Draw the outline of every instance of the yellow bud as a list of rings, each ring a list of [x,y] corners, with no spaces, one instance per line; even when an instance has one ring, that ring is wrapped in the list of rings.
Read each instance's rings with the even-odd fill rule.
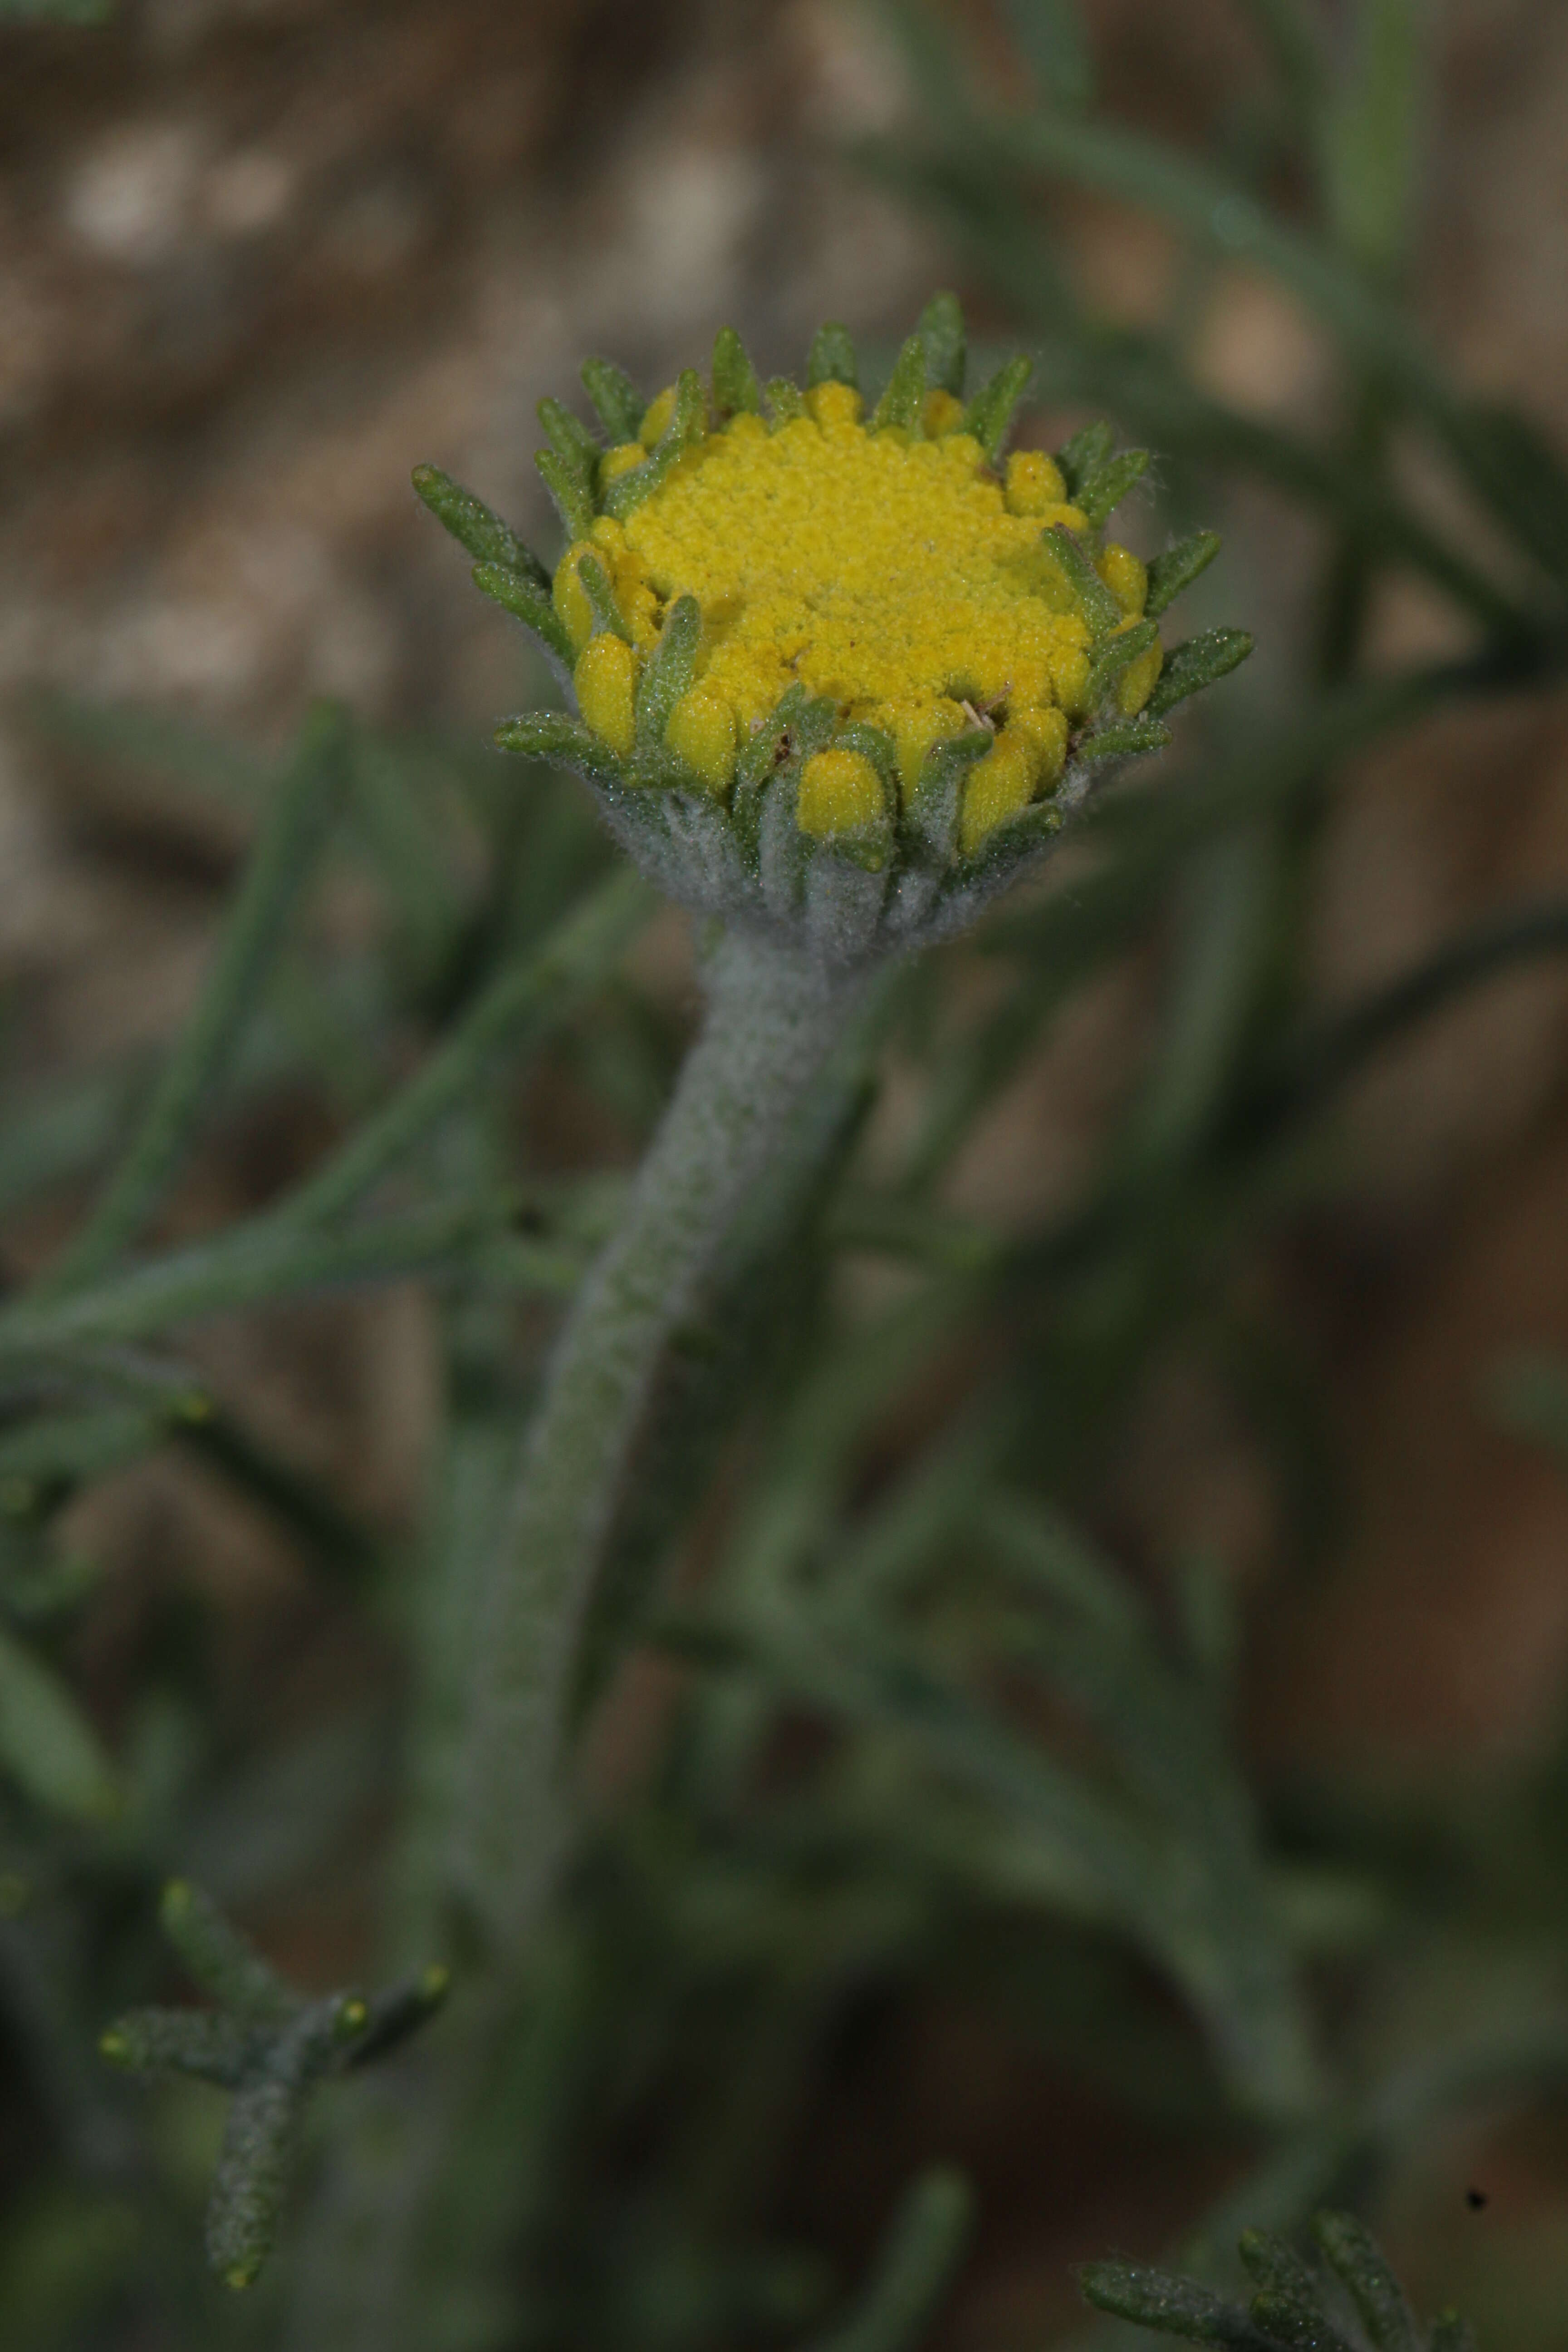
[[[605,633],[591,638],[576,663],[573,679],[582,717],[593,732],[622,756],[630,752],[635,739],[634,701],[637,665],[633,647],[618,635]]]
[[[1035,756],[1030,745],[1007,729],[971,772],[965,790],[960,829],[960,844],[963,854],[971,856],[995,827],[1025,808],[1033,797],[1035,786]]]
[[[1020,516],[1044,516],[1047,509],[1058,507],[1067,496],[1065,480],[1051,457],[1036,448],[1012,452],[1006,462],[1005,502],[1009,512]]]
[[[1118,680],[1117,699],[1119,708],[1126,717],[1135,716],[1142,709],[1160,676],[1163,660],[1163,647],[1157,642],[1130,665]]]
[[[1065,713],[1056,707],[1012,709],[1003,738],[1004,741],[1017,741],[1025,748],[1032,762],[1035,791],[1039,792],[1056,783],[1065,762],[1068,730]]]
[[[639,428],[639,439],[645,450],[652,448],[668,428],[674,413],[677,393],[673,384],[661,392],[645,411]]]
[[[618,559],[626,551],[626,541],[624,526],[616,518],[600,515],[594,522],[591,533],[592,541],[595,546]]]
[[[1029,746],[1007,730],[969,772],[969,784],[963,790],[963,815],[959,825],[959,847],[969,859],[988,834],[1028,806],[1035,796],[1035,758]]]
[[[566,628],[574,650],[579,651],[587,644],[593,633],[595,619],[593,607],[577,569],[584,555],[599,551],[585,541],[570,545],[556,570],[551,596],[556,611]]]
[[[863,404],[859,394],[854,387],[834,381],[828,381],[809,389],[805,395],[806,409],[817,425],[826,431],[848,429],[858,424],[862,413]]]
[[[953,433],[960,427],[964,413],[963,404],[948,391],[938,387],[927,394],[922,409],[923,428],[928,437],[936,438]]]
[[[929,701],[895,707],[892,726],[900,794],[906,804],[915,792],[926,757],[935,743],[963,733],[971,724],[957,702],[945,697]]]
[[[617,445],[605,453],[599,462],[599,478],[602,487],[606,487],[619,478],[645,462],[647,453],[641,440]]]
[[[802,831],[817,838],[856,831],[873,824],[886,814],[886,797],[880,776],[867,756],[850,750],[830,749],[816,754],[805,762],[799,782],[796,818]]]
[[[1133,619],[1142,617],[1146,601],[1148,582],[1146,565],[1129,550],[1117,542],[1110,542],[1104,548],[1096,567],[1101,578],[1116,598],[1125,614]]]
[[[696,772],[706,789],[720,798],[729,790],[736,763],[736,719],[732,708],[718,695],[698,688],[689,692],[675,704],[666,728],[665,741]]]

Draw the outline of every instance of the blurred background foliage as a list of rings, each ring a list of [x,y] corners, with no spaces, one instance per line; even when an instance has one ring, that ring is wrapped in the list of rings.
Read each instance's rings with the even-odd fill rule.
[[[413,509],[408,466],[447,464],[554,553],[530,465],[532,401],[603,348],[655,388],[732,319],[767,371],[794,366],[817,317],[847,315],[886,364],[931,284],[957,283],[984,343],[1036,357],[1030,441],[1105,414],[1160,454],[1135,529],[1145,554],[1199,524],[1226,535],[1190,625],[1245,619],[1260,651],[975,940],[893,975],[741,1230],[667,1371],[585,1664],[583,1840],[433,2228],[343,2273],[338,2347],[1036,2344],[1085,2327],[1071,2266],[1115,2251],[1237,2285],[1236,2237],[1349,2204],[1374,2221],[1424,2310],[1462,2300],[1492,2352],[1558,2346],[1567,2301],[1568,1282],[1563,950],[1568,947],[1568,16],[1528,0],[1223,0],[911,7],[144,0],[112,12],[31,8],[0,27],[0,627],[5,1275],[0,1335],[0,2315],[28,2352],[306,2341],[307,2221],[245,2298],[207,2276],[200,2220],[225,2114],[207,2084],[117,2080],[94,2045],[127,2005],[190,1998],[157,1929],[164,1880],[195,1883],[310,1996],[452,1962],[452,2000],[414,2047],[311,2106],[300,2206],[364,2195],[317,2144],[358,2102],[426,2097],[463,2000],[462,1953],[410,1890],[452,1720],[463,1596],[551,1331],[658,1114],[697,1010],[684,927],[616,870],[576,790],[486,751],[489,724],[545,686]]]

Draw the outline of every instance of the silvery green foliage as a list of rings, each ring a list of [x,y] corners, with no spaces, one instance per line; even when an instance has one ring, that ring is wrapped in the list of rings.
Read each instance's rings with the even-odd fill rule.
[[[253,2284],[274,2242],[310,2093],[328,2074],[359,2067],[395,2047],[431,2016],[446,1994],[447,1971],[438,1968],[372,2000],[343,1991],[311,2000],[298,1993],[196,1888],[177,1881],[165,1889],[161,1916],[165,1933],[198,1985],[219,2005],[212,2010],[152,2008],[127,2012],[100,2037],[101,2054],[113,2064],[143,2074],[177,2073],[218,2085],[233,2095],[208,2204],[205,2242],[212,2268],[226,2285],[238,2289]]]
[[[1322,2263],[1307,2262],[1283,2237],[1256,2228],[1242,2234],[1239,2257],[1257,2291],[1246,2304],[1193,2279],[1121,2261],[1089,2264],[1079,2274],[1084,2295],[1097,2309],[1145,2328],[1233,2352],[1474,2352],[1474,2338],[1456,2312],[1445,2310],[1427,2329],[1418,2325],[1397,2277],[1364,2224],[1349,2213],[1324,2210],[1315,2217],[1311,2229]]]

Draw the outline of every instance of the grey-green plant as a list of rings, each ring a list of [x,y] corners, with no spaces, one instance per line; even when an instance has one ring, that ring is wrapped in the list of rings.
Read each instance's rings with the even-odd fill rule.
[[[1247,1657],[1226,1562],[1121,1543],[1116,1483],[1151,1381],[1196,1360],[1223,1391],[1267,1464],[1271,1492],[1304,1581],[1345,1503],[1309,1343],[1269,1278],[1304,1218],[1332,1216],[1344,1173],[1331,1115],[1379,1055],[1486,982],[1568,945],[1558,898],[1502,908],[1334,1012],[1308,990],[1309,880],[1345,762],[1462,701],[1520,696],[1560,679],[1568,644],[1562,463],[1527,422],[1453,384],[1412,325],[1404,292],[1423,79],[1415,12],[1371,2],[1331,45],[1312,12],[1273,0],[1247,12],[1271,73],[1267,106],[1232,142],[1178,153],[1107,117],[1067,0],[1022,0],[1007,13],[1033,90],[995,108],[969,51],[926,15],[900,14],[921,84],[914,127],[862,161],[933,205],[1024,335],[1035,339],[1030,400],[1143,433],[1157,468],[1091,424],[1058,453],[1064,484],[1097,535],[1116,497],[1154,501],[1144,621],[1182,593],[1221,597],[1138,713],[1112,705],[1140,654],[1074,535],[1056,543],[1092,613],[1095,709],[1078,737],[1071,887],[1030,887],[991,904],[974,942],[865,956],[892,886],[931,856],[889,797],[873,841],[798,841],[797,777],[825,748],[866,760],[885,786],[885,746],[793,709],[727,798],[652,755],[679,628],[629,750],[594,749],[571,713],[509,737],[524,765],[340,713],[310,719],[275,762],[145,712],[59,700],[34,714],[41,751],[107,787],[150,769],[253,833],[204,994],[175,1045],[37,1087],[8,1084],[0,1198],[9,1213],[57,1195],[88,1202],[75,1237],[0,1307],[0,1999],[38,2120],[38,2199],[0,2237],[0,2294],[23,2341],[277,2341],[297,2352],[486,2352],[590,2340],[638,2351],[755,2340],[911,2347],[960,2273],[973,2190],[897,2150],[903,2190],[860,2275],[799,2221],[825,2094],[846,2037],[921,1990],[969,2004],[1184,2148],[1234,2157],[1231,2184],[1177,2259],[1187,2284],[1103,2265],[1087,2274],[1137,2317],[1226,2314],[1221,2340],[1383,2343],[1267,2240],[1263,2322],[1224,2284],[1226,2253],[1245,2228],[1290,2238],[1324,2206],[1370,2205],[1446,2127],[1500,2097],[1528,2104],[1568,2081],[1561,1752],[1459,1806],[1437,1791],[1402,1811],[1342,1790],[1279,1788],[1249,1763],[1234,1728]],[[87,1702],[75,1632],[100,1605],[105,1567],[76,1534],[71,1505],[161,1453],[218,1482],[286,1543],[365,1649],[400,1660],[339,1708],[282,1731],[233,1721],[188,1623],[163,1631],[107,1728]],[[201,1366],[203,1322],[416,1279],[430,1306],[437,1432],[415,1526],[390,1529]],[[569,529],[620,520],[676,472],[698,421],[784,426],[819,386],[864,384],[879,429],[909,433],[915,386],[959,397],[963,321],[947,303],[921,322],[917,352],[858,351],[840,328],[814,344],[805,394],[716,343],[711,382],[671,403],[667,436],[605,485],[603,457],[640,438],[643,396],[616,364],[584,374],[602,433],[551,404],[543,476]],[[1101,973],[1141,955],[1162,977],[1150,1043],[1118,1088],[1103,1138],[1062,1201],[1014,1226],[962,1203],[949,1180],[1060,1016]],[[383,1899],[368,1977],[423,2019],[433,1967],[452,1995],[428,2030],[391,2049],[342,1991],[296,1992],[273,1973],[161,2011],[164,1963],[151,1927],[171,1877],[211,1892],[178,1900],[234,1956],[229,1917],[254,1922],[335,1872]],[[658,899],[595,826],[591,794],[642,829],[662,885],[735,848],[720,913],[755,920],[763,878],[741,837],[773,804],[783,915],[762,902],[763,942],[702,941],[708,984],[750,1009],[684,1064],[684,1031],[627,959]],[[1340,372],[1320,430],[1258,422],[1204,389],[1191,362],[1202,296],[1233,257],[1272,275],[1321,322]],[[1157,765],[1110,767],[1165,739],[1160,698],[1228,665],[1233,559],[1205,572],[1238,482],[1264,482],[1314,520],[1318,617],[1197,704]],[[1042,187],[1073,179],[1147,206],[1175,229],[1188,257],[1170,318],[1128,331],[1074,289]],[[180,1172],[286,1097],[317,1104],[334,1140],[216,1234],[170,1237]],[[479,584],[533,635],[530,693],[576,665],[551,572],[479,499],[428,471],[419,488],[479,566]],[[529,1150],[530,1082],[542,1073],[592,1100],[642,1173],[545,1172]],[[1449,601],[1463,649],[1441,662],[1373,669],[1368,614],[1387,576],[1413,569]],[[580,1803],[559,1759],[589,1757],[635,1659],[668,1691],[649,1754],[615,1795]],[[192,2158],[217,2091],[233,2095],[213,2234],[225,2276],[279,2249],[247,2296],[209,2294]],[[809,891],[863,926],[830,987],[791,961]],[[1025,370],[999,348],[966,419],[992,456],[1022,395]],[[1495,1402],[1554,1444],[1552,1368],[1514,1366]],[[369,885],[380,927],[346,939],[315,919],[323,878]],[[936,746],[931,800],[949,824],[985,740]],[[1410,488],[1417,442],[1486,515],[1474,528]],[[597,558],[580,566],[592,636],[621,637],[615,583]],[[107,2018],[146,2067],[128,2096],[92,2050]],[[1015,843],[1030,870],[1055,839],[1053,795],[1032,799]],[[975,882],[940,833],[938,895]],[[1468,2022],[1412,2046],[1410,2016],[1461,2012]],[[545,771],[566,751],[591,767],[588,792]]]

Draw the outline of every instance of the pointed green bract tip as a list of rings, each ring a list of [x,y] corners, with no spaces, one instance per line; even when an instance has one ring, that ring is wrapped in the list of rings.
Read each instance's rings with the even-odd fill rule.
[[[714,343],[711,373],[714,405],[722,419],[743,413],[759,414],[762,406],[762,389],[743,341],[733,327],[720,328]]]
[[[873,430],[892,427],[911,430],[920,421],[927,387],[925,344],[918,334],[908,339],[901,348],[887,386],[870,420]]]
[[[966,331],[962,308],[956,295],[945,290],[933,296],[921,315],[918,331],[925,351],[927,379],[930,387],[962,398],[966,374]]]
[[[831,321],[823,323],[814,338],[807,362],[807,385],[812,388],[825,382],[837,381],[858,389],[858,362],[854,342],[847,329],[840,322]]]

